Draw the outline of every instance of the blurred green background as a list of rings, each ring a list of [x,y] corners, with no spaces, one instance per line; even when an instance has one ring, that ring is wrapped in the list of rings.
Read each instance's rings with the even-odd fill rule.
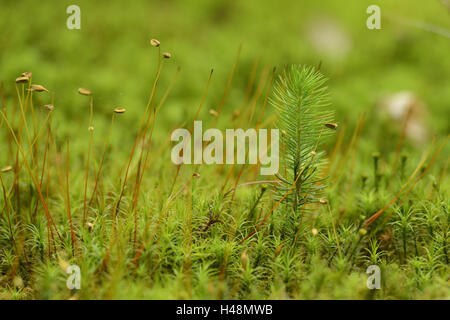
[[[378,101],[387,95],[406,90],[414,93],[427,109],[422,118],[430,134],[446,135],[450,130],[449,112],[450,104],[450,38],[426,30],[430,25],[439,27],[448,35],[450,28],[450,9],[441,0],[382,0],[335,1],[327,0],[265,1],[257,0],[235,1],[174,1],[72,1],[0,0],[0,79],[4,84],[8,100],[15,95],[14,79],[25,71],[32,71],[34,82],[44,85],[55,94],[55,105],[58,117],[65,117],[59,129],[71,131],[82,124],[84,129],[87,116],[87,99],[77,94],[78,87],[87,87],[95,93],[95,123],[108,123],[111,110],[117,106],[128,108],[121,122],[125,129],[137,126],[137,119],[142,114],[151,90],[157,63],[157,50],[149,45],[150,38],[160,39],[162,50],[172,53],[172,58],[165,64],[161,81],[160,97],[178,67],[182,70],[175,86],[162,110],[159,120],[162,129],[155,132],[155,138],[164,138],[169,130],[184,120],[192,118],[202,95],[210,70],[214,69],[213,81],[201,117],[205,118],[209,109],[216,109],[222,98],[239,46],[242,48],[238,66],[224,110],[229,113],[242,106],[250,72],[254,63],[258,58],[258,78],[266,68],[277,67],[278,72],[287,64],[321,64],[322,71],[328,78],[337,120],[354,127],[360,114],[366,112],[366,129],[363,135],[371,138],[371,143],[382,149],[386,136],[386,128],[376,125],[378,117],[375,111]],[[366,27],[367,7],[374,3],[381,7],[382,30],[370,30]],[[68,30],[66,7],[73,4],[81,7],[81,30]],[[50,102],[50,95],[40,95],[43,104]],[[116,133],[126,137],[127,129]]]

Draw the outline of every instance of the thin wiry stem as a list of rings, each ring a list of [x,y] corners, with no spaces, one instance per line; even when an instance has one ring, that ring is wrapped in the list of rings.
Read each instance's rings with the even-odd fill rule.
[[[93,97],[91,97],[90,102],[90,107],[89,130],[89,140],[88,151],[88,155],[86,163],[86,171],[84,188],[83,209],[83,226],[85,225],[86,217],[86,212],[87,204],[86,202],[88,181],[89,175],[89,169],[91,153],[93,136],[93,125],[92,127],[93,121]]]

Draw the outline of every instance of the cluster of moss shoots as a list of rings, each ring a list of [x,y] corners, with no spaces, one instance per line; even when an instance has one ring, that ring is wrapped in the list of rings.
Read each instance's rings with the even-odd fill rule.
[[[399,149],[395,161],[377,153],[373,155],[373,171],[355,162],[364,121],[362,117],[349,138],[334,121],[324,77],[313,67],[291,66],[275,80],[275,70],[261,74],[262,87],[249,93],[244,107],[231,113],[232,125],[244,127],[272,127],[280,129],[280,170],[270,179],[259,177],[257,165],[176,166],[168,161],[171,146],[166,142],[151,141],[159,112],[169,94],[178,72],[160,99],[156,98],[165,58],[172,57],[167,53],[161,54],[159,41],[152,39],[152,45],[158,49],[158,66],[149,99],[131,145],[110,138],[126,108],[112,108],[109,128],[97,136],[94,127],[94,94],[86,88],[77,90],[89,101],[87,131],[79,136],[61,136],[53,121],[53,114],[58,111],[50,91],[41,85],[33,84],[32,73],[24,73],[16,80],[17,100],[8,99],[2,87],[2,106],[0,123],[2,156],[0,215],[0,297],[24,299],[43,298],[217,298],[240,299],[255,298],[296,299],[341,298],[408,298],[429,297],[448,298],[449,250],[449,221],[446,168],[432,167],[445,143],[430,146],[415,166]],[[230,125],[224,105],[235,69],[235,65],[218,110],[210,110],[204,121]],[[67,290],[65,271],[70,264],[79,265],[82,276],[82,289]],[[380,291],[366,288],[366,267],[377,264],[382,270],[382,285]],[[199,106],[186,128],[199,118],[211,78],[211,73]],[[266,104],[271,104],[276,110],[275,116],[265,116]],[[118,156],[124,150],[130,150],[127,157]],[[71,150],[72,141],[77,142],[77,149]],[[381,168],[392,168],[387,175]],[[51,97],[51,103],[40,102]]]

